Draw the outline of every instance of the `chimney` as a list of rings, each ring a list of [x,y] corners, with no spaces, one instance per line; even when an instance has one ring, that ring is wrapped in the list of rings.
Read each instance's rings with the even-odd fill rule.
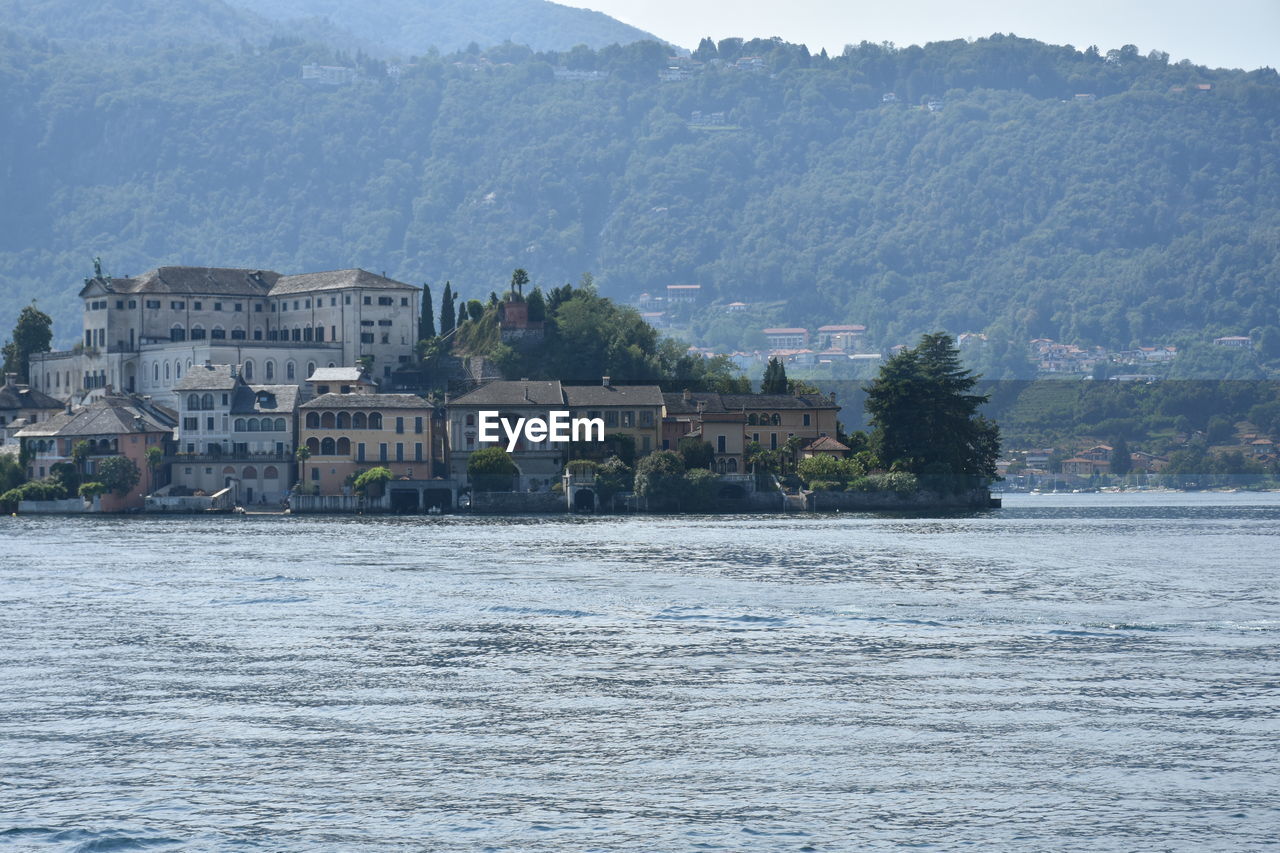
[[[17,386],[17,373],[13,372],[5,373],[5,386]]]
[[[207,369],[212,369],[212,363],[210,358],[206,358],[204,362],[204,367]]]
[[[610,387],[610,381],[611,377],[605,374],[602,378],[602,386],[606,387]]]
[[[683,389],[682,397],[684,402],[687,403],[691,402],[692,398],[691,391],[687,388]]]

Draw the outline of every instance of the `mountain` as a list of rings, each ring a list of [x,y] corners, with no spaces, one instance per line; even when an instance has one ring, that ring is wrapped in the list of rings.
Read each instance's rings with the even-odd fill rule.
[[[452,281],[465,298],[482,298],[524,266],[539,284],[561,284],[591,270],[604,293],[626,299],[676,283],[702,283],[708,302],[753,304],[739,315],[709,308],[694,313],[695,329],[725,346],[766,325],[866,324],[873,345],[909,342],[922,330],[983,331],[1011,342],[1040,337],[1119,348],[1280,328],[1280,79],[1274,71],[1217,71],[1126,48],[1082,51],[1006,36],[897,49],[863,43],[832,59],[776,40],[728,40],[698,49],[699,64],[671,73],[667,48],[652,42],[537,55],[512,45],[388,65],[365,56],[281,38],[255,48],[74,49],[0,32],[0,239],[0,336],[31,297],[56,316],[58,340],[74,340],[80,321],[75,293],[96,255],[118,276],[166,263],[262,267],[291,272],[360,266],[415,283]],[[309,64],[349,67],[341,86],[302,79]]]
[[[321,19],[402,56],[425,54],[432,46],[444,53],[466,49],[471,42],[482,48],[509,41],[541,51],[569,49],[582,43],[594,49],[615,43],[624,44],[644,40],[658,40],[652,35],[599,12],[565,6],[543,0],[364,0],[358,4],[342,0],[228,0],[236,5],[275,21]]]

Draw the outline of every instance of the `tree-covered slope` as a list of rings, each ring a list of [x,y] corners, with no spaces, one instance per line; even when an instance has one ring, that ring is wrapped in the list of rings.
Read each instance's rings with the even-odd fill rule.
[[[1170,340],[1181,334],[1237,334],[1280,324],[1280,82],[1274,72],[1218,72],[1126,50],[1106,55],[1006,37],[895,50],[865,44],[831,60],[779,42],[723,42],[685,81],[659,82],[668,51],[652,42],[550,55],[512,46],[417,61],[393,78],[382,64],[294,42],[253,49],[160,50],[137,54],[60,49],[8,35],[0,42],[0,259],[0,329],[34,295],[57,318],[58,339],[72,338],[79,319],[73,295],[95,254],[118,276],[164,263],[264,266],[288,272],[360,265],[413,282],[451,280],[468,299],[499,288],[517,265],[552,286],[591,270],[606,294],[625,297],[673,283],[701,283],[715,300],[788,302],[783,313],[792,323],[864,322],[874,343],[907,342],[924,330],[990,331],[1013,340],[1041,336],[1114,346]],[[300,77],[308,62],[359,65],[362,75],[348,86],[311,88]],[[723,125],[690,124],[693,112],[724,113]],[[555,70],[607,72],[605,80],[566,79]],[[743,55],[762,57],[761,70],[734,68]]]
[[[483,48],[509,41],[530,46],[537,50],[567,50],[580,43],[596,49],[614,43],[625,44],[655,37],[599,12],[565,6],[545,0],[364,0],[356,4],[345,0],[227,0],[231,3],[275,20],[321,18],[404,56],[425,54],[432,46],[443,52],[465,49],[472,42]]]

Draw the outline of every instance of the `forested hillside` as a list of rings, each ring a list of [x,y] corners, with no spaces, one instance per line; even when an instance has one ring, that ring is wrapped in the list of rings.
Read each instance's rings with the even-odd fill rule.
[[[796,324],[865,322],[873,343],[909,342],[924,330],[983,331],[1018,340],[1039,336],[1115,346],[1256,330],[1280,324],[1280,81],[1274,71],[1217,72],[1128,48],[1103,54],[1008,37],[900,49],[864,44],[832,59],[775,41],[704,43],[683,80],[661,81],[669,52],[655,43],[539,54],[513,45],[401,62],[397,66],[296,41],[136,52],[67,47],[6,33],[0,46],[0,329],[34,296],[57,317],[57,340],[73,339],[79,319],[73,296],[95,255],[117,276],[165,263],[261,266],[289,272],[361,265],[414,283],[451,281],[469,299],[500,288],[517,265],[550,286],[593,272],[604,294],[624,298],[672,283],[698,283],[722,301],[787,301],[780,313]],[[358,66],[359,78],[343,86],[309,86],[300,75],[307,63]]]

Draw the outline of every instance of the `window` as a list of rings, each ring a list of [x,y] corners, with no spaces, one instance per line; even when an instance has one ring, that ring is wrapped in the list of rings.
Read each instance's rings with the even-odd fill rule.
[[[615,410],[609,410],[605,412],[605,424],[606,428],[617,428],[618,424],[618,412]]]
[[[337,439],[336,446],[336,454],[344,456],[350,456],[350,439],[346,437],[341,437]]]
[[[389,296],[379,296],[378,299],[378,304],[381,306],[390,306],[394,304],[393,298]]]
[[[390,344],[390,335],[385,333],[381,335],[381,344]],[[389,374],[389,367],[385,373]]]
[[[205,330],[200,326],[193,326],[190,332],[191,340],[203,340],[206,336]]]
[[[320,473],[318,468],[312,466],[311,471],[311,478],[313,481],[317,481],[320,479],[319,475]]]
[[[160,300],[145,300],[145,308],[155,310],[160,309],[161,305]]]
[[[748,417],[748,425],[758,425],[758,418],[756,413],[751,413]]]
[[[189,431],[198,431],[198,425],[199,421],[198,417],[188,417],[184,419],[183,429]]]
[[[396,417],[395,422],[395,432],[398,434],[404,434],[404,417]]]
[[[311,305],[311,299],[307,297],[304,301],[304,308],[310,309]]]
[[[377,412],[372,412],[368,418],[368,428],[372,430],[379,430],[383,429],[383,417],[381,413]]]
[[[186,334],[184,328],[180,325],[175,324],[171,329],[171,341],[182,341],[186,340]]]
[[[279,477],[278,470],[273,466],[269,466],[264,469],[263,474],[263,479],[275,479]]]
[[[347,294],[344,299],[344,304],[346,305],[350,305],[351,303],[351,295]]]
[[[776,450],[778,445],[778,437],[777,433],[770,433],[770,450]]]
[[[379,461],[388,461],[388,443],[379,443]]]
[[[134,309],[138,306],[136,300],[128,300],[128,309]]]
[[[361,343],[372,344],[374,341],[374,337],[373,333],[361,333]]]
[[[213,431],[215,428],[215,419],[212,417],[208,417],[206,420],[206,427],[208,431]]]
[[[392,325],[392,321],[389,319],[378,320],[378,326],[384,326],[389,327]]]
[[[639,413],[639,426],[650,428],[654,425],[654,413],[650,410],[641,410]]]
[[[420,442],[414,444],[414,461],[419,462],[423,461],[423,446]]]
[[[367,428],[367,419],[365,413],[361,412],[357,412],[352,415],[351,429],[355,429],[362,430]]]
[[[330,306],[332,307],[336,306],[337,302],[336,297],[331,296],[330,299]]]
[[[120,310],[124,309],[124,300],[116,300],[116,310]]]
[[[254,308],[255,313],[262,313],[262,303],[255,303]]]
[[[297,342],[301,340],[301,328],[295,328],[290,331],[291,340]]]
[[[206,393],[201,396],[201,401],[200,408],[203,410],[212,410],[214,407],[214,399],[212,393]]]
[[[243,311],[243,307],[242,303],[234,303],[233,312],[239,312]]]
[[[322,342],[325,340],[324,327],[322,326],[316,326],[315,329],[315,338],[317,342]]]
[[[246,335],[245,331],[241,328],[237,327],[231,331],[230,339],[237,340],[246,340]]]
[[[263,340],[263,333],[261,329],[255,329],[253,335],[254,340],[259,341]]]
[[[310,377],[315,373],[316,369],[316,364],[313,362],[307,362],[307,376]]]
[[[336,441],[331,437],[326,437],[321,442],[321,455],[328,456],[334,455],[336,450]]]
[[[202,303],[199,301],[193,301],[193,309],[198,311],[202,309]]]
[[[723,434],[717,437],[717,453],[726,453],[726,438]]]
[[[366,456],[365,443],[357,443],[357,461],[365,462]]]
[[[193,393],[188,396],[187,401],[187,407],[189,410],[196,411],[200,410],[200,399],[198,395]]]
[[[396,450],[396,462],[404,462],[404,444],[397,442],[395,446]]]
[[[320,418],[317,412],[312,411],[307,413],[305,423],[307,429],[318,429],[320,426]]]
[[[811,422],[811,415],[807,413],[803,415],[803,426],[810,426]]]
[[[246,431],[247,423],[244,418],[235,418],[233,425],[233,430],[236,432],[241,432]]]
[[[296,371],[294,362],[289,361],[286,366],[286,380],[294,380],[295,378]]]
[[[361,320],[361,326],[367,327],[371,327],[375,325],[375,321],[371,320]]]
[[[310,326],[308,326],[303,329],[303,340],[308,342],[312,341],[313,337],[313,328]]]
[[[267,381],[275,378],[275,367],[274,362],[269,360],[266,364],[265,369],[266,373],[265,374]]]
[[[372,298],[369,296],[364,296],[363,301],[363,305],[372,305]]]
[[[628,428],[634,427],[635,423],[635,415],[634,411],[623,411],[621,414],[621,427]]]
[[[293,305],[293,310],[296,310],[294,311],[300,310],[300,304],[299,300],[294,300]]]
[[[340,430],[351,429],[351,418],[349,413],[342,411],[337,414],[336,421],[336,428]]]
[[[243,367],[243,374],[246,381],[252,381],[254,372],[254,364],[252,360],[245,360]]]
[[[424,430],[424,419],[420,416],[415,418],[414,430],[416,434],[422,434]]]
[[[222,303],[220,302],[215,302],[214,305],[214,311],[222,311]]]
[[[181,310],[185,308],[185,301],[171,301],[171,310]]]
[[[401,299],[401,303],[400,303],[402,307],[408,307],[409,301],[407,297],[402,297]]]

